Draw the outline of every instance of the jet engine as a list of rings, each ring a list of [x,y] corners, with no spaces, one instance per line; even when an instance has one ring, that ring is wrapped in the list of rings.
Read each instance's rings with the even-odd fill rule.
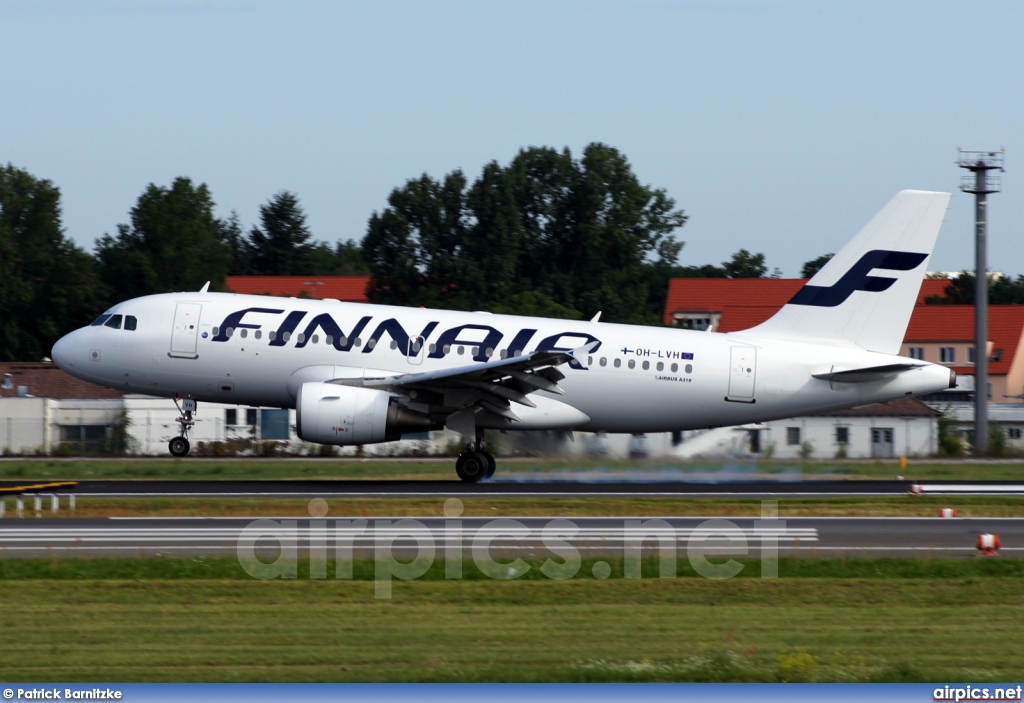
[[[403,433],[425,431],[433,428],[429,416],[412,411],[400,404],[398,397],[384,391],[325,382],[307,382],[300,385],[296,400],[298,436],[305,441],[336,445],[356,445],[398,440]]]

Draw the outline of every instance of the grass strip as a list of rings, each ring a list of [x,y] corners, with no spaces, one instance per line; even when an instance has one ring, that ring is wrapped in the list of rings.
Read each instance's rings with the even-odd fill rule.
[[[819,460],[797,461],[770,460],[710,462],[681,462],[670,460],[624,461],[577,458],[503,458],[499,459],[499,477],[514,478],[575,480],[580,473],[589,473],[593,478],[620,479],[668,480],[809,479],[892,479],[899,473],[914,481],[968,480],[1021,480],[1024,475],[1024,459],[976,461],[912,459],[906,469],[901,469],[896,460],[824,461]],[[397,460],[348,457],[328,459],[292,458],[232,458],[213,460],[196,457],[182,459],[130,457],[99,459],[24,458],[0,460],[0,479],[64,480],[115,479],[245,480],[278,479],[394,480],[456,480],[453,457],[429,457]]]
[[[0,581],[37,580],[197,580],[209,579],[232,580],[255,580],[242,567],[236,557],[217,556],[173,557],[154,556],[150,557],[0,559]],[[779,557],[778,574],[781,579],[876,579],[880,580],[987,579],[1024,579],[1024,560],[979,557],[968,559],[931,558],[908,559],[886,558],[825,559],[793,557]],[[605,580],[594,576],[595,572],[612,580],[624,578],[624,563],[622,559],[584,558],[571,578],[579,580]],[[351,573],[351,581],[372,581],[378,569],[371,558],[341,563],[343,573]],[[546,574],[545,560],[523,559],[518,563],[528,568],[516,581],[551,580]],[[734,579],[761,579],[762,563],[756,559],[735,559],[743,568]],[[460,578],[464,580],[496,580],[479,569],[471,557],[465,556]],[[445,563],[439,556],[416,581],[446,581]],[[658,579],[662,562],[655,557],[644,557],[641,561],[642,579]],[[704,579],[681,554],[675,564],[675,578]],[[298,558],[295,569],[298,580],[309,580],[309,559]],[[331,560],[327,565],[328,580],[334,580],[340,563]],[[1019,584],[1024,598],[1024,581]],[[714,562],[722,562],[725,558],[715,558]]]
[[[227,579],[1,579],[0,678],[6,681],[911,681],[958,680],[1015,682],[1024,668],[1021,634],[1024,618],[1020,579],[984,575],[968,578],[856,578],[708,579],[422,580],[396,583],[391,600],[374,599],[373,584],[365,581],[308,580],[266,581]]]
[[[760,517],[763,502],[759,499],[689,497],[606,497],[600,496],[573,498],[509,497],[497,496],[461,498],[464,517],[656,517],[675,516]],[[67,498],[62,498],[59,512],[51,514],[48,500],[43,502],[45,517],[309,517],[309,498],[239,497],[110,498],[77,495],[75,511],[69,510]],[[945,497],[908,495],[840,498],[778,498],[778,517],[939,517],[941,507],[954,507],[961,518],[980,517],[1024,517],[1024,497],[996,496],[967,496]],[[330,496],[325,498],[329,517],[443,517],[446,497],[353,498]],[[14,515],[14,498],[0,496],[6,503],[7,515]]]

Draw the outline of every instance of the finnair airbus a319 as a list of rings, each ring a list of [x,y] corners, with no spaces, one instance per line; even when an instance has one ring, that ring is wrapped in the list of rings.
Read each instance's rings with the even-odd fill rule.
[[[496,462],[483,443],[484,430],[553,430],[624,433],[680,431],[778,419],[937,392],[955,385],[954,373],[945,367],[897,355],[950,197],[946,192],[901,191],[771,319],[751,329],[725,334],[665,328],[578,321],[235,294],[202,291],[145,296],[115,305],[89,326],[67,334],[55,344],[51,356],[61,369],[81,379],[124,391],[172,398],[179,407],[181,432],[168,443],[173,456],[187,455],[197,400],[297,409],[297,435],[306,441],[334,445],[359,445],[399,439],[402,434],[446,427],[463,434],[468,446],[455,462],[459,478],[472,483],[492,476]]]

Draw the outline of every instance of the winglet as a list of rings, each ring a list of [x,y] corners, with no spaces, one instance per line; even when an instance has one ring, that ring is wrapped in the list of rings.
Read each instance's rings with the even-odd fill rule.
[[[598,323],[600,319],[602,312],[603,311],[600,311],[589,321],[593,323]]]
[[[207,293],[211,284],[211,281],[207,281],[200,290],[199,292],[202,293]]]

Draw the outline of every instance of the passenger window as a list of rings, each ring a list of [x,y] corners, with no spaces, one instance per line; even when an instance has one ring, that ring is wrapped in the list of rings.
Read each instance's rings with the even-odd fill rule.
[[[631,359],[628,362],[628,367],[631,369],[635,368],[635,360]]]
[[[118,314],[114,314],[108,319],[104,325],[105,326],[115,329],[121,329],[122,323],[122,315]]]
[[[137,317],[129,315],[125,317],[124,324],[124,329],[130,331],[135,331],[137,328]]]
[[[101,326],[112,316],[109,314],[103,314],[93,322],[90,326]]]
[[[642,369],[646,371],[647,370],[649,370],[650,366],[650,362],[645,360],[642,364]]]
[[[678,371],[678,364],[676,363],[672,363],[671,367],[670,367],[672,372],[674,373]]]
[[[664,367],[664,366],[663,362],[658,362],[657,367],[656,367],[658,372],[663,371]]]
[[[617,368],[621,367],[621,359],[619,358],[615,358],[613,362],[614,367]]]
[[[601,357],[599,361],[600,366],[602,366],[602,367],[606,366],[607,360],[605,357]]]

